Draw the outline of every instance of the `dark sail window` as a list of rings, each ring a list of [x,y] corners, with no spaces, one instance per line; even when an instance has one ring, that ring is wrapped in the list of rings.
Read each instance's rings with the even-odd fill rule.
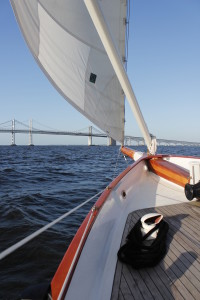
[[[90,81],[89,79],[90,82],[95,84],[97,76],[96,74],[92,73],[90,75]]]

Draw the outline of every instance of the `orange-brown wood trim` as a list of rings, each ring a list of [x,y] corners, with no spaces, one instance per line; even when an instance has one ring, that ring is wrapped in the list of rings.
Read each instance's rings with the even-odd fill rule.
[[[51,287],[52,299],[57,299],[64,283],[66,277],[70,269],[72,262],[74,258],[80,242],[87,225],[90,217],[91,212],[90,211],[80,227],[73,239],[64,256],[53,278],[51,282]],[[84,240],[83,241],[82,246],[83,248],[83,246],[91,228],[95,218],[96,214],[94,214],[91,220]],[[65,291],[68,288],[70,281],[74,271],[75,270],[73,269],[70,275],[71,276],[65,287]],[[75,263],[74,268],[75,268],[76,265],[79,257],[82,250],[82,249],[81,247],[79,254]]]
[[[190,182],[190,172],[185,169],[175,164],[159,158],[154,158],[156,159],[151,159],[147,161],[149,169],[149,170],[158,175],[166,179],[183,187],[185,187],[185,184]]]
[[[181,167],[177,165],[162,159],[163,157],[164,159],[165,155],[158,155],[156,156],[150,156],[146,157],[146,160],[149,167],[149,170],[162,177],[179,185],[185,187],[185,184],[189,182],[190,178],[190,176],[189,171],[188,171]],[[134,160],[134,154],[137,152],[132,149],[125,147],[121,147],[121,152]]]
[[[132,149],[122,146],[121,148],[121,152],[125,155],[126,155],[134,160],[134,155],[136,151],[135,151]]]

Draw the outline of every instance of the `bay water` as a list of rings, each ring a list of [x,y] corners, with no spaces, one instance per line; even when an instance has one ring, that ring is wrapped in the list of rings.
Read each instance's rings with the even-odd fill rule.
[[[94,146],[90,147],[86,146],[0,146],[0,252],[52,221],[105,188],[110,182],[132,162],[130,159],[125,160],[118,147]],[[94,199],[85,206],[12,254],[0,261],[0,299],[17,299],[22,290],[32,285],[50,282],[68,246],[89,210],[97,199]],[[200,156],[200,148],[196,147],[168,146],[158,147],[158,153],[179,155]],[[145,151],[145,146],[135,146],[134,150]]]

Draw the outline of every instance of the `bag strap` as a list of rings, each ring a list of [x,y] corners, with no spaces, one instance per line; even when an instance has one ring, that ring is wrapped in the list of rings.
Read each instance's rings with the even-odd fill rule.
[[[148,233],[143,236],[142,241],[146,240],[152,233],[158,229],[159,229],[160,225],[163,221],[162,221],[157,224],[156,225],[156,226],[151,229]]]

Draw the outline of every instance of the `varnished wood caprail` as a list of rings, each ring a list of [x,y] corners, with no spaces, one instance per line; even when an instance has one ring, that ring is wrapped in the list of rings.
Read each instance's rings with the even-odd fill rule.
[[[186,184],[190,182],[190,172],[185,169],[173,163],[167,161],[160,158],[152,158],[147,161],[147,163],[150,171],[151,171],[159,176],[164,178],[183,187],[185,187]]]
[[[136,161],[137,160],[142,157],[145,156],[143,157],[147,156],[146,154],[142,152],[136,151],[132,149],[122,146],[121,149],[120,149],[123,154],[127,156]]]
[[[123,154],[126,155],[134,160],[134,155],[136,151],[135,151],[132,149],[122,146],[121,149],[120,149]]]
[[[182,167],[170,162],[163,159],[167,155],[158,155],[154,157],[143,154],[143,157],[147,162],[148,167],[150,171],[156,174],[161,177],[166,179],[183,187],[185,187],[186,184],[190,182],[190,175],[189,171],[183,168]],[[140,157],[142,157],[142,153],[126,147],[121,147],[121,152],[134,160],[136,160]],[[139,157],[138,156],[137,158],[138,154],[140,154]]]

